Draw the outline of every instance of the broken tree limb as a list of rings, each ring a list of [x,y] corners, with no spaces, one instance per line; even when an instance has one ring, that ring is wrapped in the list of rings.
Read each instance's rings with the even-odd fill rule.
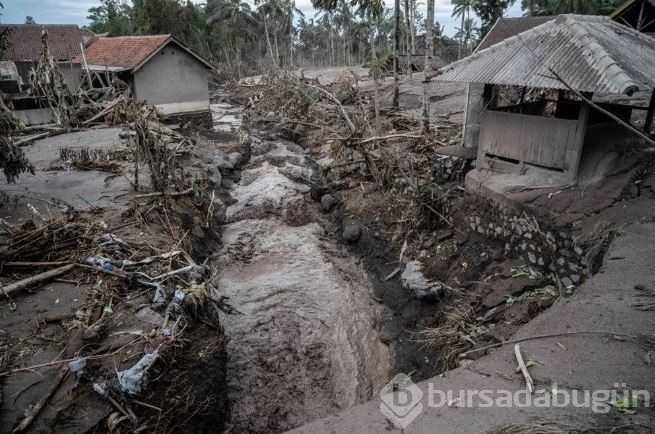
[[[75,267],[75,264],[69,264],[64,266],[35,275],[30,277],[8,285],[3,288],[6,295],[10,295],[28,287],[36,283],[42,282],[59,276],[69,271]]]
[[[371,142],[384,140],[388,140],[398,138],[402,138],[419,139],[423,137],[424,136],[419,135],[405,134],[391,134],[393,135],[383,136],[377,136],[364,139],[358,142],[361,144],[365,144]]]
[[[532,336],[523,338],[514,339],[485,346],[480,348],[474,349],[461,353],[459,357],[461,358],[465,358],[471,354],[507,345],[533,340],[544,339],[565,336],[571,336],[583,334],[610,336],[615,336],[632,339],[637,339],[636,336],[610,332],[606,331],[575,331],[571,332],[565,332]]]
[[[47,403],[57,390],[63,383],[70,371],[69,365],[65,364],[59,368],[59,371],[52,384],[46,392],[30,409],[27,413],[25,417],[15,429],[11,432],[13,433],[24,432],[36,418]],[[65,356],[71,358],[82,348],[82,333],[81,329],[75,329],[70,333],[65,350]]]
[[[135,199],[149,198],[153,197],[164,196],[173,196],[171,197],[181,196],[189,194],[191,194],[194,190],[193,186],[183,191],[167,193],[163,192],[156,192],[141,194],[134,196]]]
[[[343,106],[337,98],[332,94],[326,90],[318,86],[314,85],[307,85],[310,87],[318,90],[324,94],[333,102],[337,105],[339,109],[342,116],[346,122],[351,134],[355,134],[357,132],[357,128],[355,126],[352,122],[347,112]]]
[[[22,146],[30,143],[37,140],[47,137],[53,133],[51,132],[43,132],[45,133],[36,134],[28,137],[22,138],[14,142],[15,147],[16,146]]]
[[[534,391],[534,383],[529,373],[522,356],[520,350],[520,346],[517,342],[514,347],[515,356],[520,370],[525,380],[527,389],[531,395]]]
[[[89,119],[86,120],[82,122],[82,125],[87,125],[93,122],[102,118],[110,112],[111,112],[114,107],[120,102],[121,102],[121,98],[118,98],[115,100],[105,108],[95,115]]]
[[[49,389],[46,392],[34,405],[29,411],[29,412],[17,427],[11,433],[16,433],[25,431],[37,416],[48,401],[64,381],[70,371],[68,365],[65,365],[60,368],[58,373]]]

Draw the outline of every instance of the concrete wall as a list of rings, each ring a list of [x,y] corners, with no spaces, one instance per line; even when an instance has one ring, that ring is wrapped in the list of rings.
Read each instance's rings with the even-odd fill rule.
[[[208,74],[206,67],[194,58],[173,44],[170,44],[153,56],[134,76],[134,90],[138,99],[147,101],[153,104],[165,114],[173,114],[209,110]]]
[[[50,108],[39,108],[41,109],[18,110],[13,113],[26,124],[24,125],[37,125],[48,124],[54,122],[54,114]]]
[[[78,90],[81,83],[80,77],[81,73],[81,64],[72,64],[69,62],[58,62],[58,66],[63,77],[72,92],[76,92]],[[32,68],[36,68],[36,62],[16,62],[16,66],[24,84],[31,83],[30,76]]]
[[[470,148],[478,147],[481,118],[484,105],[483,97],[485,85],[483,84],[472,83],[467,85],[466,92],[466,97],[467,101],[465,109],[464,127],[463,134],[463,146]]]
[[[81,82],[81,76],[82,68],[80,64],[72,64],[69,62],[67,63],[59,63],[58,65],[64,79],[69,87],[70,91],[74,93],[79,89]]]

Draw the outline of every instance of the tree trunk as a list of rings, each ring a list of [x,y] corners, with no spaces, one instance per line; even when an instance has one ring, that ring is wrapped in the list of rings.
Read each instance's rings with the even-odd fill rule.
[[[280,60],[278,42],[278,35],[276,30],[274,30],[273,35],[274,39],[275,55],[275,60],[276,66],[280,67]]]
[[[269,35],[266,17],[265,16],[263,17],[265,36],[266,34],[266,40],[269,53],[274,68],[276,68],[276,64]]]
[[[412,55],[416,55],[416,27],[415,23],[416,9],[416,0],[411,0],[411,10],[410,8],[411,16],[411,26],[410,30],[411,34],[411,45]]]
[[[375,132],[376,136],[380,136],[380,124],[379,101],[379,85],[377,72],[374,77],[374,98],[375,120]],[[370,45],[371,51],[371,63],[377,63],[377,55],[375,45],[375,28],[374,23],[371,17]],[[376,70],[376,65],[372,65]]]
[[[399,62],[400,32],[400,0],[395,0],[394,15],[395,13],[395,21],[394,54],[394,90],[392,106],[395,108],[399,108]]]
[[[458,60],[461,59],[462,55],[463,42],[464,30],[465,15],[465,11],[462,11],[462,15],[460,31],[460,38],[458,50]]]
[[[405,34],[405,45],[407,64],[408,69],[407,74],[411,76],[412,74],[411,62],[410,47],[411,38],[410,33],[411,33],[410,10],[410,6],[409,4],[410,0],[404,0],[405,16],[406,25]]]
[[[434,50],[434,40],[433,36],[434,18],[434,10],[435,0],[427,0],[426,34],[426,48],[425,55],[424,76],[425,77],[433,63],[432,61]],[[423,102],[422,100],[423,130],[424,133],[429,133],[430,129],[429,104],[428,89],[429,83],[424,77],[423,85]]]

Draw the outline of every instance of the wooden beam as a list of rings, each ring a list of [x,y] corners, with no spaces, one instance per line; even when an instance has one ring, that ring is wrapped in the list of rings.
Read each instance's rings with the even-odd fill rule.
[[[651,97],[647,112],[645,121],[644,126],[644,131],[646,134],[650,134],[650,130],[652,125],[653,118],[653,115],[655,111],[655,89],[651,92]]]

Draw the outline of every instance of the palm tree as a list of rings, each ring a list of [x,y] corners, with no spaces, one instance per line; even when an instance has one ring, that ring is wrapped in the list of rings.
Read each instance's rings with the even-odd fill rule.
[[[219,22],[227,24],[229,34],[235,41],[235,45],[237,68],[237,74],[241,77],[241,58],[242,48],[246,40],[254,40],[254,29],[258,27],[258,23],[254,16],[249,4],[244,1],[233,0],[217,2],[212,14],[208,18],[208,23],[217,23]],[[229,60],[226,54],[226,61]]]
[[[461,28],[455,28],[456,31],[455,38],[459,38],[463,42],[466,49],[465,55],[470,54],[474,45],[478,38],[480,33],[480,29],[476,26],[476,22],[472,18],[467,18]]]
[[[460,18],[461,22],[460,29],[463,29],[465,26],[465,21],[467,18],[470,19],[470,12],[477,0],[450,0],[454,6],[453,11],[451,16],[454,18]],[[458,59],[462,58],[462,48],[464,47],[463,34],[459,34],[459,46]]]
[[[395,0],[394,5],[394,21],[395,25],[394,32],[394,89],[392,105],[395,109],[399,107],[399,62],[400,30],[400,0]]]
[[[425,57],[424,74],[428,74],[428,69],[432,63],[432,58],[434,54],[434,39],[433,35],[434,21],[434,12],[435,0],[427,0],[426,34],[426,48]],[[427,80],[424,80],[423,87],[422,112],[423,118],[423,129],[424,133],[428,133],[430,124],[429,113],[429,101],[427,89]],[[437,30],[439,27],[437,23]]]

